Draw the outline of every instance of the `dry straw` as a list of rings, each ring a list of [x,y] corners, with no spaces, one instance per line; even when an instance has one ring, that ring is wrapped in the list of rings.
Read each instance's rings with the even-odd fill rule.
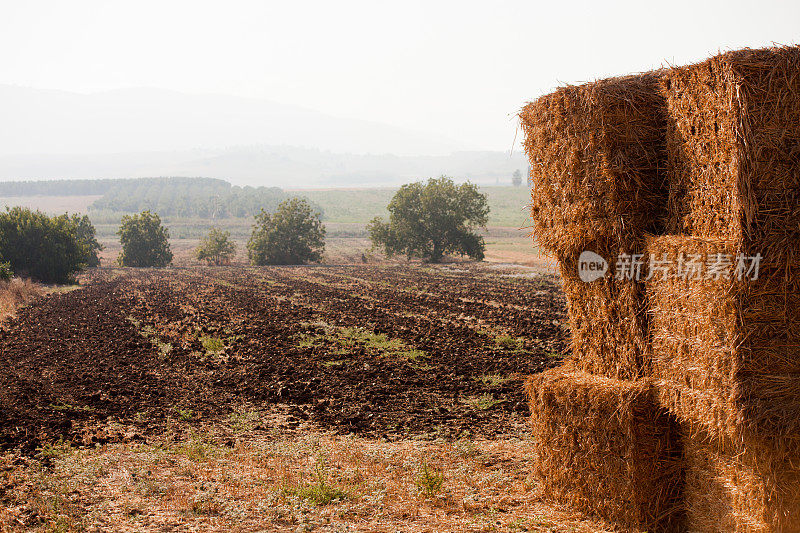
[[[682,428],[685,453],[685,501],[688,530],[702,533],[733,532],[766,533],[771,532],[800,533],[800,465],[797,442],[792,440],[748,438],[740,441],[711,437],[702,430],[686,425]]]
[[[752,50],[746,49],[720,55],[695,65],[670,69],[664,73],[663,85],[668,111],[667,139],[670,174],[670,218],[669,229],[671,233],[729,239],[739,244],[747,252],[759,252],[773,259],[797,260],[800,240],[800,177],[797,170],[800,163],[800,46]]]
[[[527,385],[537,446],[536,474],[544,494],[629,527],[680,527],[681,509],[688,509],[691,531],[800,531],[800,280],[795,272],[800,265],[800,50],[793,46],[725,53],[697,65],[562,88],[524,107],[520,116],[531,166],[533,235],[543,249],[559,258],[573,331],[573,357],[570,368],[556,369],[530,379]],[[613,279],[613,262],[619,254],[643,251],[659,257],[689,257],[706,265],[712,254],[762,254],[758,281],[722,276],[653,278],[646,285]],[[582,250],[591,250],[611,261],[610,277],[587,284],[578,278],[577,258]],[[685,457],[680,461],[678,439],[670,418],[654,405],[653,395],[682,422]],[[681,503],[681,468],[686,462],[685,508]],[[608,377],[631,379],[652,374],[655,390],[644,380],[620,381]]]
[[[34,283],[29,280],[25,280],[18,278],[8,281],[0,281],[0,321],[15,315],[17,306],[28,303],[44,293],[41,286]]]
[[[664,100],[658,89],[659,77],[657,72],[603,80],[579,86],[566,86],[527,105],[519,115],[525,135],[525,147],[531,162],[533,236],[543,249],[559,258],[572,326],[572,345],[577,365],[584,370],[617,378],[634,378],[643,375],[646,344],[646,319],[642,287],[634,282],[619,282],[608,279],[585,285],[577,276],[577,258],[582,250],[592,250],[614,263],[617,254],[642,251],[645,233],[660,230],[665,222],[667,189],[664,170],[666,166]]]
[[[665,178],[665,130],[664,99],[658,90],[659,76],[655,72],[639,75],[602,80],[579,86],[566,86],[525,106],[520,113],[520,121],[525,134],[524,145],[531,164],[532,196],[531,212],[533,235],[543,249],[554,254],[571,253],[593,242],[600,248],[620,248],[632,251],[645,231],[658,232],[664,221],[667,189]]]
[[[704,274],[697,276],[655,276],[648,283],[648,296],[651,306],[652,368],[662,402],[682,420],[703,424],[707,431],[735,437],[743,432],[777,436],[800,435],[800,311],[797,287],[784,278],[739,279],[734,270],[728,278],[715,279]],[[683,258],[702,264],[715,261],[716,254],[731,255],[737,247],[735,242],[693,237],[663,236],[651,239],[647,249],[657,257]]]
[[[607,277],[590,282],[583,282],[578,275],[577,256],[567,257],[562,256],[559,263],[570,320],[573,363],[579,369],[592,373],[619,379],[633,379],[644,376],[649,349],[647,338],[647,315],[644,286],[635,280],[615,280],[612,266]],[[605,255],[613,265],[616,256]]]
[[[679,531],[683,518],[681,500],[682,477],[676,427],[662,409],[656,406],[651,385],[646,381],[622,381],[580,372],[567,366],[549,370],[530,378],[526,385],[531,411],[531,423],[536,455],[534,474],[543,497],[566,503],[578,510],[613,521],[627,528],[643,528],[650,531]]]

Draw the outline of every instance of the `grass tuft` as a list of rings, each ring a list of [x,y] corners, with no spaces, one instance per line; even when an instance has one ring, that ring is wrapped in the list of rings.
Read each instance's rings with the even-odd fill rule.
[[[502,402],[502,400],[496,400],[491,393],[484,393],[483,395],[470,397],[465,399],[464,402],[477,408],[483,410],[487,410]]]
[[[225,349],[225,345],[224,341],[220,338],[206,335],[207,336],[201,336],[199,339],[205,351],[210,354],[217,354],[221,353]]]
[[[479,377],[478,380],[484,384],[490,387],[497,387],[503,385],[511,379],[510,377],[499,374],[486,374]]]
[[[53,443],[45,443],[44,445],[37,449],[37,457],[43,460],[49,460],[61,458],[70,455],[74,450],[69,442],[62,439],[64,438],[59,438],[59,440]]]
[[[234,433],[239,433],[251,431],[257,426],[261,418],[260,414],[256,411],[240,411],[231,413],[228,417],[228,422]]]
[[[524,350],[525,346],[525,339],[521,337],[514,337],[510,335],[504,334],[500,334],[495,337],[495,342],[499,347],[510,350]]]
[[[175,409],[179,419],[183,421],[192,421],[195,417],[195,412],[191,409]]]
[[[415,485],[422,495],[426,497],[432,497],[441,492],[444,482],[444,475],[440,470],[436,470],[429,466],[427,462],[423,461],[414,481]]]
[[[287,494],[293,495],[308,501],[316,506],[322,506],[340,502],[348,499],[352,497],[348,491],[336,486],[332,485],[328,482],[328,476],[324,461],[318,457],[316,464],[314,474],[314,483],[287,489],[283,492]]]
[[[375,333],[359,327],[346,327],[338,328],[327,325],[319,325],[315,324],[305,324],[309,332],[301,333],[296,336],[298,348],[312,348],[332,343],[339,348],[328,351],[334,355],[345,356],[360,348],[383,356],[394,357],[412,362],[427,358],[428,354],[404,343],[401,339],[391,338],[381,333]],[[328,366],[336,366],[342,363],[324,363]]]

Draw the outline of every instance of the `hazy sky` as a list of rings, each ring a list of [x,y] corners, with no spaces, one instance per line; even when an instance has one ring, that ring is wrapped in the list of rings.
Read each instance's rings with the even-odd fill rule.
[[[126,87],[158,87],[196,93],[218,93],[255,97],[299,105],[339,116],[371,120],[436,133],[476,148],[510,150],[517,126],[512,117],[522,104],[565,82],[576,82],[699,60],[718,50],[800,42],[800,2],[732,1],[537,2],[335,1],[126,1],[2,1],[0,26],[0,83],[84,92]]]

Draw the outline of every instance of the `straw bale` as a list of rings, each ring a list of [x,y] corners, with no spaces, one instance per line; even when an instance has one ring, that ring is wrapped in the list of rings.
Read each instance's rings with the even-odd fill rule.
[[[611,271],[607,278],[586,284],[577,276],[577,256],[584,250],[592,250],[613,263],[618,253],[641,253],[647,232],[659,230],[665,223],[667,201],[665,135],[665,103],[659,88],[659,77],[657,72],[603,80],[579,86],[566,86],[527,105],[519,114],[525,135],[525,147],[531,161],[533,235],[542,248],[559,259],[572,327],[572,350],[581,369],[614,378],[631,379],[642,376],[646,336],[644,288],[634,281],[616,281]]]
[[[530,161],[532,190],[531,216],[534,239],[549,253],[570,253],[583,248],[587,242],[594,241],[615,246],[621,243],[632,250],[645,231],[658,232],[665,222],[667,200],[665,134],[665,102],[659,89],[659,76],[656,72],[602,80],[578,86],[565,86],[525,106],[520,113],[520,120],[525,136],[524,145]]]
[[[625,528],[658,531],[680,530],[683,517],[681,499],[682,477],[677,427],[664,411],[656,406],[651,384],[644,380],[634,381],[615,380],[575,370],[568,364],[563,367],[552,369],[529,378],[526,385],[531,411],[531,423],[536,459],[533,473],[542,497],[567,504],[580,511],[613,521]]]
[[[795,440],[749,438],[743,441],[713,438],[702,431],[684,425],[682,439],[685,451],[685,496],[688,530],[700,533],[736,532],[759,533],[777,532],[786,533],[800,533],[800,452]]]
[[[800,46],[740,50],[719,55],[697,64],[669,69],[664,74],[663,85],[668,111],[667,144],[670,177],[669,196],[670,212],[669,233],[721,238],[735,242],[745,252],[793,261],[800,258],[800,125]]]
[[[580,370],[617,379],[635,379],[645,375],[649,349],[647,334],[647,312],[644,285],[634,280],[615,280],[615,269],[616,255],[606,252],[601,254],[610,264],[606,277],[590,282],[581,281],[578,272],[578,255],[561,256],[559,262],[563,287],[566,296],[571,330],[571,345],[574,366]]]
[[[800,435],[800,293],[797,281],[779,266],[766,261],[757,280],[740,279],[735,275],[715,279],[702,275],[696,278],[674,276],[666,278],[656,275],[647,282],[647,293],[651,308],[650,329],[652,344],[652,373],[658,387],[660,400],[681,420],[701,423],[711,434],[724,434],[734,438],[745,432],[764,435]],[[698,259],[703,265],[717,254],[733,254],[739,244],[729,240],[674,236],[653,237],[647,246],[651,254],[661,259],[665,255],[674,260],[681,254]]]

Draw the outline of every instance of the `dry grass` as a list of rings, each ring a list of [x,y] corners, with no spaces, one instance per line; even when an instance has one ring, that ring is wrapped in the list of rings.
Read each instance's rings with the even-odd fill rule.
[[[7,282],[0,280],[0,321],[15,316],[17,307],[28,303],[37,297],[43,295],[45,291],[43,287],[28,280],[24,280],[17,278]]]
[[[509,230],[505,228],[489,227],[485,235],[486,243],[485,258],[487,262],[508,263],[539,267],[548,272],[554,272],[553,260],[541,255],[536,248],[532,247],[530,239],[524,232],[516,229]],[[366,234],[365,224],[358,224],[353,236],[329,236],[326,240],[326,250],[324,262],[330,264],[361,264],[365,259],[367,263],[392,263],[405,262],[404,258],[387,258],[380,253],[372,249],[372,245],[368,238],[360,234]],[[193,266],[199,264],[193,254],[199,243],[199,238],[173,238],[169,242],[174,255],[173,264],[177,266]],[[121,249],[118,238],[102,237],[98,240],[105,247],[100,256],[103,267],[113,267]],[[248,264],[246,238],[235,238],[237,252],[233,264]]]
[[[429,531],[510,531],[587,532],[612,531],[612,525],[590,521],[573,512],[546,504],[534,497],[531,474],[533,443],[517,440],[441,442],[405,441],[395,443],[305,431],[289,438],[250,438],[224,443],[209,433],[195,434],[180,442],[163,439],[145,444],[115,444],[82,450],[56,446],[44,451],[51,465],[47,467],[39,460],[22,461],[9,455],[0,466],[0,486],[11,488],[0,502],[0,523],[10,530],[27,528],[36,531],[132,531],[169,529],[215,531]]]
[[[68,212],[82,213],[88,213],[88,206],[103,196],[101,195],[74,195],[70,196],[26,196],[0,197],[0,208],[19,206],[37,209],[49,214],[58,215]]]

